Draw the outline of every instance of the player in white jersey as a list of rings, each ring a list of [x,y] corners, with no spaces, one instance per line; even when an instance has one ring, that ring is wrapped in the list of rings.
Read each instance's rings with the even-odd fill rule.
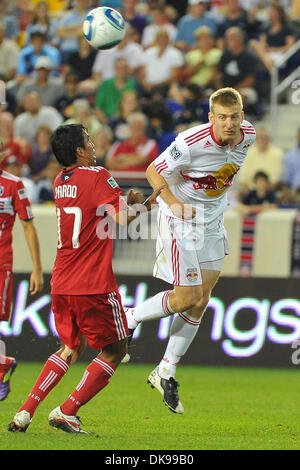
[[[243,106],[240,94],[234,88],[223,88],[211,94],[210,101],[209,123],[193,127],[179,134],[174,141],[147,169],[147,178],[154,189],[166,185],[159,198],[157,252],[157,257],[154,268],[154,276],[174,285],[174,289],[161,292],[133,309],[128,309],[126,314],[131,336],[134,330],[141,321],[160,318],[176,313],[171,327],[169,340],[165,353],[161,362],[148,377],[148,382],[163,395],[165,404],[175,413],[183,413],[184,409],[178,397],[178,384],[175,380],[176,367],[194,339],[212,292],[221,272],[225,255],[229,253],[226,233],[223,223],[223,213],[227,203],[227,190],[232,184],[233,178],[245,160],[249,148],[255,140],[255,131],[253,126],[244,119]]]

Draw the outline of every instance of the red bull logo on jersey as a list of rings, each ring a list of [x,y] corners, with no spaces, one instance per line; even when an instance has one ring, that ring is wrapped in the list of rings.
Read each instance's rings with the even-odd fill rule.
[[[198,269],[196,268],[188,268],[187,270],[186,277],[188,281],[192,282],[196,282],[198,278]]]

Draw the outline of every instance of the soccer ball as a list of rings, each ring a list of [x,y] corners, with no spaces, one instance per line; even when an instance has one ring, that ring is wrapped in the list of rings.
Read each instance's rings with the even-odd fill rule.
[[[103,50],[112,48],[121,42],[125,35],[125,22],[121,14],[117,11],[108,7],[99,7],[90,11],[86,17],[83,24],[83,34],[92,47]]]

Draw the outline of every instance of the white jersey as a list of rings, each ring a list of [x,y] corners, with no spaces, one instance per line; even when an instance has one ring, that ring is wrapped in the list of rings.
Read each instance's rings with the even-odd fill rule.
[[[204,223],[209,224],[222,215],[226,207],[227,201],[226,192],[231,185],[234,176],[243,164],[250,146],[254,143],[256,134],[254,128],[249,122],[244,120],[241,125],[242,139],[233,149],[228,145],[223,145],[217,142],[213,132],[213,125],[209,123],[193,127],[178,134],[175,140],[154,162],[156,171],[165,178],[171,191],[179,201],[191,204],[195,208],[199,207],[199,214],[203,214],[204,208]],[[158,198],[159,205],[164,214],[173,217],[175,216],[162,198]]]

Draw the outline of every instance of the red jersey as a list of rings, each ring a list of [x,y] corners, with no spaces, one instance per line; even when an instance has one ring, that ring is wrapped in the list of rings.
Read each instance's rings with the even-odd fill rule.
[[[0,170],[0,270],[12,270],[13,259],[12,238],[12,231],[17,213],[21,220],[31,220],[33,217],[31,206],[21,179],[5,171]]]
[[[112,147],[107,157],[117,158],[121,154],[139,154],[147,158],[147,162],[142,165],[131,165],[118,171],[144,171],[144,173],[151,162],[159,155],[158,146],[156,141],[145,136],[141,138],[137,144],[133,144],[130,138],[122,142],[116,142]]]
[[[117,284],[112,270],[113,238],[102,232],[106,226],[107,214],[111,215],[119,212],[127,207],[126,203],[122,196],[121,190],[109,172],[101,167],[84,167],[78,166],[68,170],[64,169],[57,176],[54,183],[54,197],[57,215],[58,235],[57,253],[51,280],[51,290],[52,294],[73,295],[84,295],[108,293],[117,290]]]

